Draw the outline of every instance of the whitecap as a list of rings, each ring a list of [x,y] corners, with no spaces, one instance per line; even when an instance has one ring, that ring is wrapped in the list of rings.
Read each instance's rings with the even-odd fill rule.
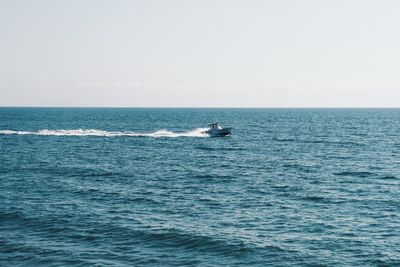
[[[62,129],[54,130],[44,129],[36,131],[26,131],[4,130],[0,130],[0,134],[5,135],[27,135],[50,136],[89,136],[112,137],[118,136],[147,137],[205,137],[209,136],[203,132],[208,129],[204,128],[198,128],[193,130],[184,132],[175,132],[163,129],[158,130],[154,132],[143,133],[139,132],[125,131],[108,131],[93,129],[78,129],[66,130]]]

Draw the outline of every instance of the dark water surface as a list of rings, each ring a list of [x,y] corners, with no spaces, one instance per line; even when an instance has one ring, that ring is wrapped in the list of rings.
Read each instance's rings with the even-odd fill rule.
[[[7,266],[230,266],[400,266],[400,109],[90,109],[0,108],[0,266]],[[234,128],[232,138],[205,138],[199,128],[216,119]]]

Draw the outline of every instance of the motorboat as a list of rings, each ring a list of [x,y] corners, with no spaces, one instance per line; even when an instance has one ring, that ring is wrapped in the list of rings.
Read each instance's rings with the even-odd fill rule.
[[[210,128],[202,133],[208,134],[211,137],[223,137],[229,135],[231,135],[231,128],[223,128],[220,126],[219,126],[218,122],[216,122],[208,125]]]

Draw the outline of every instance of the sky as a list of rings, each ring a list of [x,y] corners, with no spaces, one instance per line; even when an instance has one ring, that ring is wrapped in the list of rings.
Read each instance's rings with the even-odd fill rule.
[[[103,107],[400,107],[400,1],[392,0],[160,0],[25,0],[0,0],[0,106]]]

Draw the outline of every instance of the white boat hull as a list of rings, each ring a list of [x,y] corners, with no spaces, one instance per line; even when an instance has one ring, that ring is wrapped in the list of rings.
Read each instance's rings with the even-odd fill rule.
[[[209,135],[211,137],[222,137],[226,136],[231,135],[231,128],[212,128],[204,132],[205,133]]]

